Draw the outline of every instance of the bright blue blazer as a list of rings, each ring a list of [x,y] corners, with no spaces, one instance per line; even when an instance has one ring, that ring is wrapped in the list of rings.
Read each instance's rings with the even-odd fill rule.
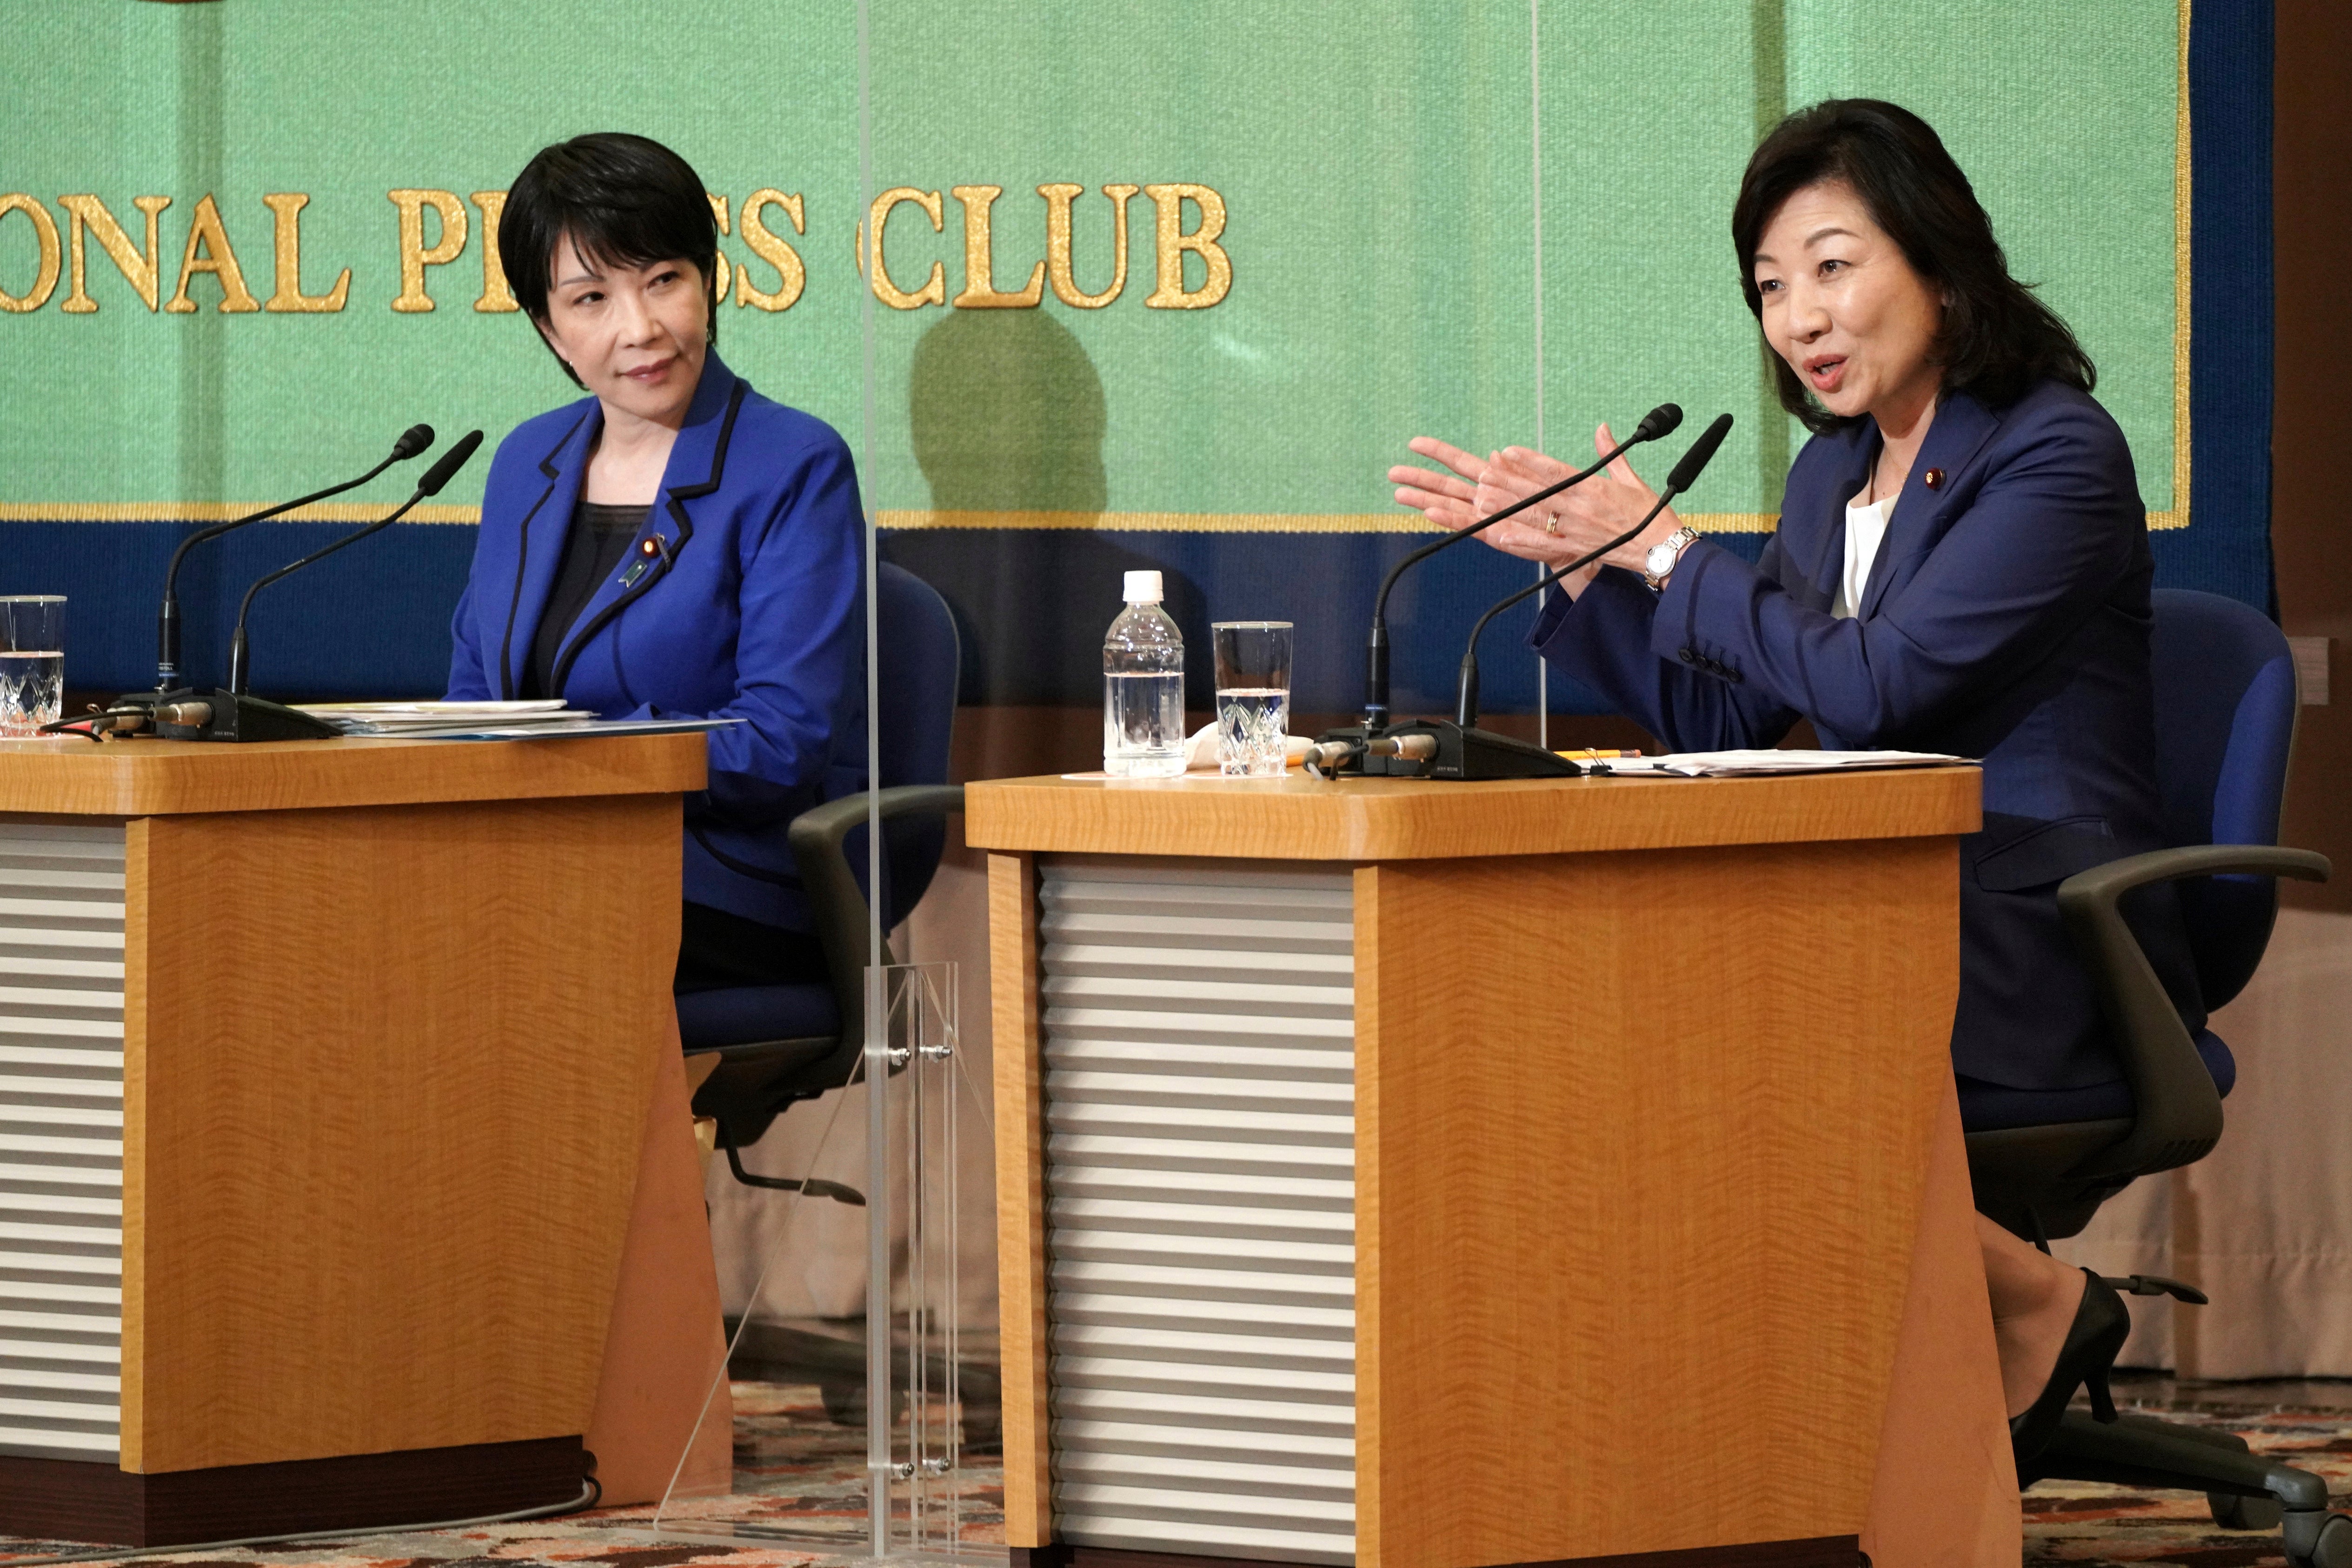
[[[1661,596],[1633,572],[1605,568],[1576,602],[1554,592],[1531,637],[1540,652],[1679,751],[1772,746],[1803,715],[1829,749],[1889,748],[1955,753],[1982,760],[1983,830],[1961,841],[1961,983],[1952,1038],[1958,1075],[2022,1090],[2079,1088],[2120,1080],[2089,983],[2059,922],[2053,892],[2064,877],[2121,856],[2162,847],[2149,653],[2151,561],[2132,460],[2121,430],[2091,396],[2049,381],[1999,411],[1960,393],[1941,403],[1903,489],[1855,617],[1835,620],[1829,612],[1843,567],[1846,503],[1861,490],[1883,443],[1870,420],[1811,439],[1791,466],[1779,528],[1755,564],[1705,541],[1690,545]],[[2135,924],[2193,1031],[2204,1016],[2169,889],[2137,910]]]
[[[640,537],[583,610],[558,653],[553,685],[572,705],[614,718],[719,716],[744,721],[710,732],[709,788],[685,800],[684,898],[769,924],[805,931],[811,921],[784,835],[789,821],[815,804],[864,788],[862,520],[852,456],[837,432],[818,419],[761,396],[710,353]],[[602,417],[593,396],[527,421],[503,440],[489,468],[476,555],[454,619],[448,696],[455,700],[514,698],[555,578]]]

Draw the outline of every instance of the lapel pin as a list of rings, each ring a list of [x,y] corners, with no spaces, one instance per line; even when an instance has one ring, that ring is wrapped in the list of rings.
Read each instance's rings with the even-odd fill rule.
[[[1923,482],[1931,489],[1939,489],[1944,481],[1945,476],[1944,470],[1939,468],[1930,468],[1926,472]]]
[[[642,542],[640,547],[642,553],[649,557],[660,554],[660,545],[655,538],[648,537]],[[1940,479],[1940,470],[1936,470],[1937,475]]]

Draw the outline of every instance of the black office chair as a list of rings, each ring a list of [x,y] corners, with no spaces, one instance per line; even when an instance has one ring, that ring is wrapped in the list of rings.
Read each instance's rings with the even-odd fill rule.
[[[2098,983],[2103,1011],[2126,1071],[2126,1084],[2042,1094],[1962,1083],[1962,1116],[1978,1209],[2016,1234],[2039,1243],[2079,1234],[2100,1205],[2137,1178],[2194,1163],[2216,1146],[2237,1067],[2227,1047],[2207,1029],[2191,1037],[2125,921],[2119,906],[2135,889],[2175,883],[2206,1005],[2216,1009],[2237,994],[2257,968],[2275,918],[2277,876],[2324,881],[2331,868],[2321,855],[2274,847],[2298,701],[2286,639],[2265,616],[2232,600],[2189,591],[2155,594],[2154,663],[2159,776],[2169,837],[2179,847],[2116,860],[2065,879],[2057,894],[2064,924]],[[2352,1568],[2352,1517],[2332,1513],[2322,1477],[2254,1457],[2234,1435],[2126,1414],[2110,1425],[2072,1409],[2053,1440],[2019,1479],[2063,1479],[2206,1492],[2215,1521],[2229,1529],[2281,1529],[2291,1563]],[[2202,1305],[2206,1297],[2179,1282],[2137,1275],[2109,1281],[2120,1290]]]
[[[696,1116],[716,1119],[718,1142],[737,1181],[861,1204],[864,1196],[839,1184],[756,1175],[744,1170],[739,1151],[757,1142],[784,1109],[846,1084],[864,1047],[864,972],[871,961],[866,895],[868,794],[829,801],[792,822],[788,838],[826,959],[827,983],[719,989],[682,994],[676,998],[681,1042],[688,1058],[717,1058],[692,1099]],[[951,613],[936,591],[908,572],[884,563],[877,574],[879,809],[884,825],[882,929],[894,929],[929,886],[944,848],[944,817],[962,808],[962,790],[947,783],[961,655]],[[885,942],[879,963],[897,963]]]

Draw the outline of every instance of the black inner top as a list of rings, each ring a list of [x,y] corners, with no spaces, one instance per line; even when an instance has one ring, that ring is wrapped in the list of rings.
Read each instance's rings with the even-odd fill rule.
[[[576,620],[604,580],[615,570],[648,516],[651,504],[613,505],[583,501],[578,502],[551,595],[538,627],[517,697],[533,699],[562,695],[551,687],[557,655]]]

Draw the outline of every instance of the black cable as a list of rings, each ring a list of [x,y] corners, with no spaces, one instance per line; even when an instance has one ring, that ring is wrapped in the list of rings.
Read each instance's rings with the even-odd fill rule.
[[[93,708],[83,713],[62,719],[39,727],[37,733],[78,735],[94,742],[104,742],[105,735],[78,727],[93,723],[100,720],[124,717],[152,717],[152,709],[135,706],[114,706],[102,710]]]
[[[118,1547],[77,1553],[9,1559],[7,1568],[37,1568],[43,1564],[87,1563],[316,1542],[342,1541],[362,1536],[452,1530],[564,1516],[594,1508],[601,1500],[601,1487],[593,1476],[586,1476],[581,1496],[568,1502],[470,1519],[422,1522],[410,1522],[129,1549]]]

